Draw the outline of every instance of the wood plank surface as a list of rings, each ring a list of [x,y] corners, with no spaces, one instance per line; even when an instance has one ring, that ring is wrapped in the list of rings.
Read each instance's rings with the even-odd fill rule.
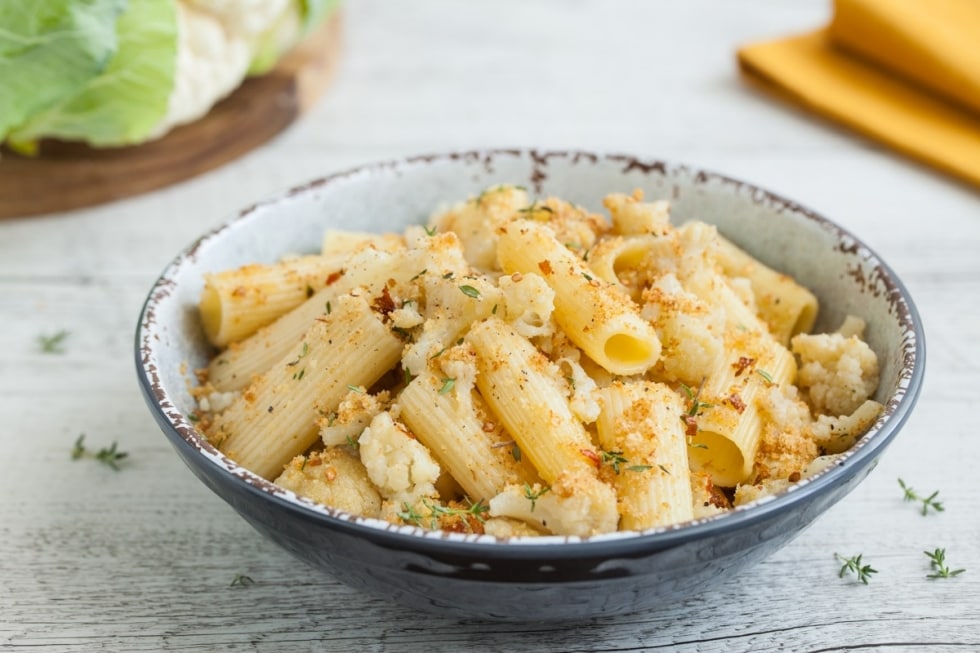
[[[980,193],[762,96],[738,81],[733,49],[745,41],[801,31],[828,19],[829,5],[822,0],[692,0],[688,2],[526,0],[521,2],[417,0],[411,3],[360,0],[345,5],[346,58],[328,94],[278,137],[226,166],[157,191],[87,209],[0,221],[0,631],[0,651],[493,652],[676,651],[689,652],[795,651],[980,652],[980,521],[976,513],[980,446],[975,417],[980,378]],[[689,162],[762,185],[831,217],[869,243],[906,283],[922,315],[928,347],[925,389],[908,423],[865,482],[783,550],[712,592],[649,612],[562,625],[492,624],[422,614],[355,592],[268,544],[184,467],[143,406],[133,370],[133,335],[141,303],[157,275],[179,249],[244,206],[312,178],[365,162],[436,151],[513,145],[593,148]],[[118,472],[90,460],[71,461],[70,450],[80,432],[95,449],[116,442],[128,455]],[[946,511],[924,517],[902,499],[899,476],[923,493],[938,490]],[[839,576],[834,554],[859,554],[878,571],[867,586]],[[925,550],[945,546],[950,563],[968,570],[954,579],[930,580]],[[42,353],[36,338],[67,330],[61,354]],[[230,585],[239,573],[256,580],[250,587]]]
[[[265,143],[290,125],[320,97],[335,72],[341,49],[341,15],[335,12],[329,19],[266,74],[246,79],[233,93],[219,102],[201,119],[175,128],[163,137],[137,146],[97,149],[78,142],[42,141],[38,156],[21,156],[4,148],[0,153],[0,218],[44,214],[90,206],[139,194],[176,183],[230,162]]]

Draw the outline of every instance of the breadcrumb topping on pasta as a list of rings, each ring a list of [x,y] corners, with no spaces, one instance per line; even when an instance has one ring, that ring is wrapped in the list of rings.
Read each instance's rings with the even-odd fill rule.
[[[534,197],[519,185],[493,186],[397,234],[325,233],[321,252],[209,275],[200,310],[219,353],[198,376],[196,421],[200,430],[229,457],[302,497],[345,511],[398,524],[508,538],[555,534],[586,536],[620,530],[636,531],[707,518],[780,492],[834,464],[878,419],[882,406],[873,400],[879,377],[877,355],[863,339],[864,322],[851,315],[835,333],[810,333],[820,307],[815,296],[789,276],[765,266],[701,220],[672,224],[669,200],[646,201],[643,192],[613,193],[601,200],[608,217],[558,197]]]

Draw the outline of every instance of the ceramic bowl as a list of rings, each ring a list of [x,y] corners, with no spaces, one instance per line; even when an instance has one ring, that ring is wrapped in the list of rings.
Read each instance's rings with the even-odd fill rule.
[[[400,603],[445,614],[501,620],[568,620],[653,609],[700,593],[778,550],[862,481],[905,422],[919,393],[924,365],[924,337],[912,299],[891,270],[865,244],[831,221],[765,190],[720,175],[670,163],[594,153],[508,150],[445,154],[370,165],[322,178],[245,210],[177,255],[151,290],[140,317],[136,339],[137,372],[143,393],[155,420],[193,473],[260,532],[300,558],[354,587]],[[485,536],[432,532],[354,516],[310,503],[240,467],[200,437],[188,415],[195,405],[188,391],[187,371],[204,366],[212,352],[202,334],[196,310],[204,273],[256,262],[272,262],[285,253],[315,252],[327,227],[372,231],[396,231],[411,223],[423,223],[434,210],[500,183],[524,185],[535,196],[555,195],[598,211],[605,193],[643,188],[647,199],[671,199],[673,221],[697,218],[716,224],[720,232],[771,266],[791,274],[815,292],[822,304],[817,330],[833,330],[848,313],[867,320],[866,338],[880,359],[881,382],[875,398],[886,406],[875,426],[836,465],[780,494],[710,519],[638,533],[619,533],[583,538],[551,536],[504,541]]]

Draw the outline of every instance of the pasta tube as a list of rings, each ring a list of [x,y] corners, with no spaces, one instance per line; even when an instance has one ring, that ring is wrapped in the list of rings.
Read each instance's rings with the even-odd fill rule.
[[[206,275],[199,305],[203,328],[208,339],[213,345],[221,347],[244,338],[305,301],[316,291],[326,286],[333,275],[341,270],[344,257],[334,256],[306,256],[289,259],[271,265],[251,264],[239,268]]]
[[[719,235],[716,257],[725,274],[732,277],[746,277],[751,285],[760,317],[766,322],[774,338],[783,345],[787,345],[794,334],[809,332],[813,327],[818,311],[818,301],[814,294],[787,275],[771,269],[729,241]]]
[[[620,529],[637,530],[687,521],[693,518],[692,495],[689,473],[687,443],[681,418],[684,409],[679,396],[666,385],[649,382],[626,384],[618,382],[599,391],[603,407],[596,425],[606,462],[612,462],[615,474],[611,480],[619,497]]]
[[[417,273],[418,253],[407,250],[392,253],[366,248],[348,260],[343,270],[331,283],[271,324],[242,341],[234,344],[212,360],[208,368],[208,379],[215,388],[221,391],[237,390],[246,386],[255,375],[262,374],[295,347],[303,335],[318,318],[330,314],[338,298],[355,288],[364,287],[372,295],[378,293],[393,280],[396,284],[406,282]]]
[[[331,315],[315,320],[300,342],[265,374],[260,376],[223,412],[218,414],[208,430],[209,438],[239,464],[268,479],[278,476],[286,463],[309,448],[318,438],[317,417],[336,409],[350,386],[369,387],[397,363],[402,349],[402,341],[391,334],[378,315],[373,312],[365,298],[347,295],[338,299]]]
[[[593,277],[584,263],[556,239],[547,226],[524,219],[502,227],[497,246],[498,259],[505,273],[536,273],[542,276],[555,293],[553,317],[573,342],[602,367],[615,374],[627,375],[645,372],[657,362],[661,351],[660,342],[653,327],[640,316],[635,304],[609,284]]]
[[[793,355],[781,345],[753,334],[730,334],[726,342],[727,355],[707,377],[699,391],[692,391],[691,402],[686,421],[691,442],[689,454],[691,470],[707,473],[715,485],[729,488],[747,480],[752,471],[761,436],[762,422],[755,398],[763,384],[785,385],[791,383],[796,373],[796,364]]]
[[[460,402],[454,396],[455,390],[447,390],[447,382],[427,370],[412,380],[399,396],[400,417],[422,443],[427,446],[463,489],[472,502],[489,500],[511,483],[522,484],[536,481],[536,475],[518,461],[523,457],[512,448],[518,446],[490,420],[488,412],[476,394],[470,402]]]

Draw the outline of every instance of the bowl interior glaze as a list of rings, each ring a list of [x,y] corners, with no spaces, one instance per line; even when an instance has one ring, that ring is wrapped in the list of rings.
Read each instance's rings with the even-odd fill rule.
[[[194,473],[260,531],[291,552],[356,587],[411,605],[453,614],[507,620],[574,619],[646,609],[699,592],[778,549],[864,478],[906,419],[916,400],[924,368],[924,339],[915,307],[899,279],[866,245],[834,223],[779,196],[727,177],[669,163],[596,153],[501,150],[436,155],[366,166],[320,179],[245,210],[180,253],[151,290],[139,321],[136,340],[137,372],[145,398],[158,424]],[[204,274],[255,262],[273,262],[288,253],[315,253],[326,228],[384,232],[426,221],[433,212],[499,183],[524,185],[533,196],[555,195],[600,212],[605,194],[643,189],[647,199],[670,199],[674,223],[696,218],[717,225],[721,233],[769,265],[795,277],[815,293],[822,303],[816,331],[833,330],[850,313],[867,320],[866,339],[879,357],[881,381],[875,398],[886,406],[877,423],[838,464],[780,494],[723,515],[678,526],[584,538],[558,536],[500,541],[490,537],[432,532],[354,516],[311,503],[243,469],[202,439],[186,416],[195,406],[188,389],[189,371],[205,366],[213,351],[205,341],[196,309]]]

